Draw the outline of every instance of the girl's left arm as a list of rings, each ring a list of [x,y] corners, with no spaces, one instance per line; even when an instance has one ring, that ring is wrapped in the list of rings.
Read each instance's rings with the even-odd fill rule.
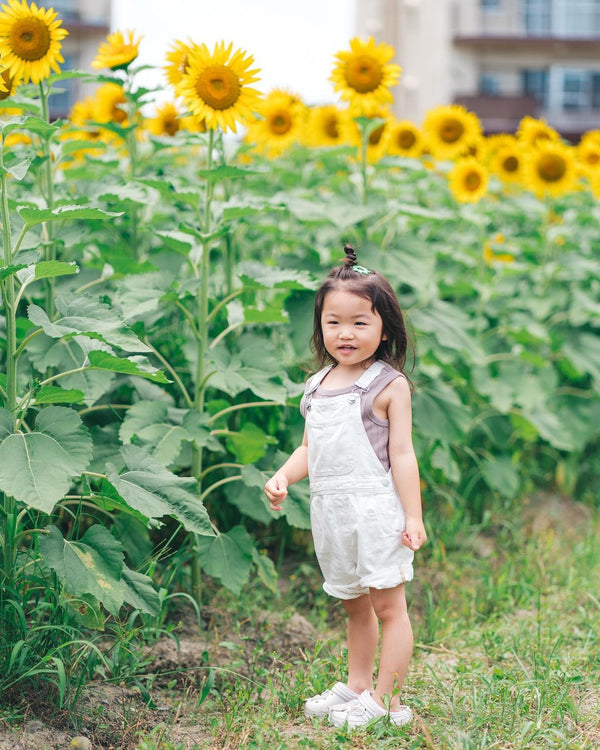
[[[425,542],[427,538],[423,522],[419,472],[418,465],[412,442],[412,415],[410,387],[407,380],[402,376],[392,381],[386,388],[384,392],[388,399],[387,408],[389,424],[389,456],[393,479],[406,514],[406,527],[403,537],[403,544],[414,550],[419,549]]]

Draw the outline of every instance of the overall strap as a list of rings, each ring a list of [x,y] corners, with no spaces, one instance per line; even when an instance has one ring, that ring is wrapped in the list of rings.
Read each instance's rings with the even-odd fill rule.
[[[309,396],[313,394],[329,371],[332,369],[333,365],[329,365],[316,373],[310,377],[306,384],[305,391],[305,395]]]
[[[367,369],[353,385],[353,389],[358,389],[364,392],[368,391],[370,385],[373,381],[381,372],[385,366],[385,362],[378,360]]]

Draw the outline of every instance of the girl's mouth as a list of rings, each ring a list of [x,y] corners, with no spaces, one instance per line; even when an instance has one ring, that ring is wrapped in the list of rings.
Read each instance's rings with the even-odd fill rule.
[[[348,345],[345,345],[338,347],[338,350],[344,352],[350,352],[355,350],[355,347]]]

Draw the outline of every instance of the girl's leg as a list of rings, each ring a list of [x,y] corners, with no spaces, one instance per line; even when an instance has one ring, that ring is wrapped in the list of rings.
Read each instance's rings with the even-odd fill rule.
[[[371,690],[373,686],[373,670],[379,637],[379,624],[372,605],[370,596],[366,594],[354,599],[343,600],[343,605],[348,615],[348,676],[347,687],[359,694],[365,690]]]
[[[413,637],[411,625],[407,610],[404,583],[392,589],[370,589],[370,595],[373,608],[382,625],[382,637],[378,675],[376,687],[373,697],[381,705],[385,707],[389,700],[389,710],[394,711],[399,709],[401,702],[398,694],[394,694],[394,690],[401,688],[409,666],[413,648]],[[386,695],[386,703],[382,700]]]

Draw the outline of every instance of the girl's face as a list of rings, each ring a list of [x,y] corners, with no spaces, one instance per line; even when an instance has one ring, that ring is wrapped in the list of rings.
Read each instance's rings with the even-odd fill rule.
[[[326,294],[323,304],[321,319],[321,326],[325,348],[330,355],[339,365],[350,367],[372,360],[382,340],[388,338],[383,332],[383,322],[378,312],[372,309],[370,300],[345,290],[332,290]]]

